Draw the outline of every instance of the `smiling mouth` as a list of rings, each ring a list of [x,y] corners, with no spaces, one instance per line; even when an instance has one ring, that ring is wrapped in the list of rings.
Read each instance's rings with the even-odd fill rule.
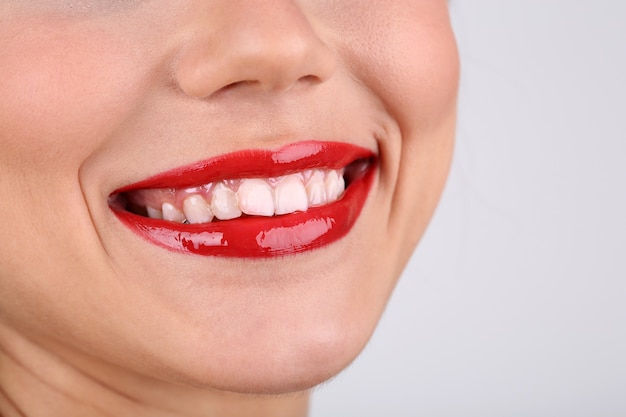
[[[344,143],[309,141],[292,144],[276,150],[252,150],[235,152],[164,173],[116,191],[109,196],[109,206],[123,224],[150,242],[170,250],[204,256],[267,257],[283,255],[314,249],[338,240],[349,232],[359,215],[369,192],[376,162],[375,155],[369,150]]]
[[[228,179],[188,188],[169,188],[143,189],[119,194],[114,197],[128,211],[146,217],[187,224],[199,224],[236,219],[245,216],[259,216],[268,217],[308,211],[310,209],[331,204],[342,198],[346,187],[362,176],[367,169],[368,160],[358,160],[344,168],[336,169],[310,169],[277,177],[261,178]]]

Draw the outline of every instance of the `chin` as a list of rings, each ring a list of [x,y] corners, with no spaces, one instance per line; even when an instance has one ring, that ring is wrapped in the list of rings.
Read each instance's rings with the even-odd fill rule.
[[[274,324],[267,324],[259,331],[260,324],[253,320],[248,324],[231,322],[232,329],[221,329],[222,335],[216,337],[214,329],[197,329],[193,335],[184,335],[172,340],[166,350],[161,344],[150,361],[154,367],[146,372],[162,380],[215,390],[246,394],[275,395],[307,390],[326,381],[339,373],[351,363],[362,350],[371,336],[378,319],[378,313],[348,314],[337,316],[329,311],[321,313],[319,309],[311,313],[301,311],[292,313],[292,318],[287,325],[281,325],[281,317],[277,317]],[[163,356],[167,351],[173,351],[171,355]],[[137,357],[146,357],[142,355],[131,355]],[[292,326],[298,320],[298,326]]]
[[[137,348],[144,351],[129,355],[120,352],[123,367],[133,367],[124,358],[141,357],[147,360],[136,370],[168,381],[218,390],[252,394],[279,394],[307,390],[335,376],[351,363],[362,350],[371,336],[382,313],[396,280],[389,271],[388,262],[370,263],[351,258],[349,254],[355,249],[342,243],[327,249],[299,255],[297,266],[284,275],[274,273],[273,280],[251,286],[247,280],[226,289],[214,286],[209,289],[199,287],[184,296],[184,311],[171,312],[172,300],[168,298],[167,309],[153,316],[162,318],[153,321],[140,338],[135,339]],[[272,261],[256,264],[255,274],[248,279],[263,281],[275,267]],[[326,267],[319,265],[320,256],[328,261]],[[123,334],[122,339],[132,340],[132,336]]]
[[[266,347],[257,350],[250,346],[253,351],[241,358],[229,358],[228,362],[222,362],[219,369],[214,369],[215,363],[206,362],[206,366],[194,366],[188,370],[194,373],[188,383],[200,385],[214,389],[250,394],[274,395],[308,390],[328,380],[338,374],[356,358],[369,338],[369,334],[358,335],[349,334],[338,325],[328,326],[294,335],[292,339],[283,341],[273,340]],[[192,365],[202,359],[197,357]]]

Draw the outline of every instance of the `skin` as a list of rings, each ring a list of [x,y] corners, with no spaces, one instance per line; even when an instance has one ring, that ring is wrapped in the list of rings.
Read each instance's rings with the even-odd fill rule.
[[[452,153],[458,73],[457,53],[444,0],[403,0],[388,2],[353,0],[169,0],[103,1],[3,0],[0,5],[0,210],[3,249],[0,254],[0,411],[1,415],[230,416],[305,416],[309,389],[338,373],[354,359],[370,337],[400,273],[428,223],[443,188]],[[182,165],[240,149],[271,148],[311,138],[349,142],[378,152],[378,174],[360,218],[348,236],[321,249],[276,259],[250,260],[199,257],[171,252],[145,242],[121,224],[107,206],[107,196],[117,188]]]

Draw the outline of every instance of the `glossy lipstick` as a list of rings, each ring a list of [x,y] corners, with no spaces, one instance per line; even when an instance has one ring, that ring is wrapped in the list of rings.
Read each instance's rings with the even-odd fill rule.
[[[119,220],[127,227],[151,243],[170,250],[203,256],[252,257],[268,257],[286,255],[314,249],[331,243],[345,236],[354,225],[365,203],[374,177],[376,162],[375,154],[370,150],[350,144],[334,142],[307,141],[291,144],[275,150],[245,150],[222,155],[172,170],[121,188],[113,192],[109,199],[109,205]],[[187,188],[221,180],[259,177],[264,178],[274,177],[315,168],[339,169],[346,167],[346,190],[339,200],[324,206],[310,208],[306,211],[269,217],[245,216],[239,218],[200,224],[186,224],[145,217],[131,212],[125,208],[124,194],[137,190],[155,188]]]

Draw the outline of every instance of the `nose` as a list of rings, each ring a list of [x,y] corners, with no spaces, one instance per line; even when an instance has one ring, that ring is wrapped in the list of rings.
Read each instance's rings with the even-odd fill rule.
[[[204,98],[227,87],[244,86],[264,91],[285,91],[298,84],[310,85],[324,82],[332,76],[336,65],[335,55],[317,35],[305,13],[291,0],[225,0],[195,2],[199,6],[193,19],[175,69],[175,77],[180,89],[190,96]]]

